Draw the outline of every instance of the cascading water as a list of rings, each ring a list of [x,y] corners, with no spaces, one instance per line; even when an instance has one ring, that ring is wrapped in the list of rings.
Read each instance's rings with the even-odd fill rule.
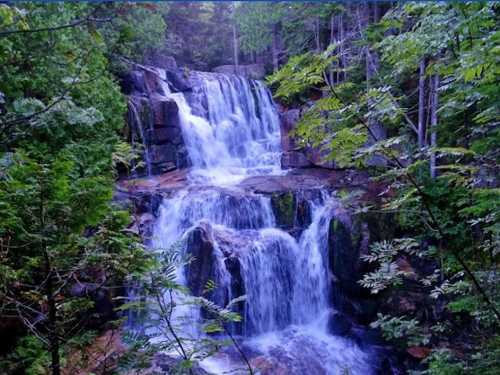
[[[202,83],[199,94],[207,101],[207,115],[203,117],[194,114],[184,95],[180,93],[170,95],[177,103],[184,138],[193,167],[192,178],[202,181],[209,180],[217,185],[232,184],[251,174],[260,174],[279,173],[280,139],[279,118],[268,91],[262,83],[235,76],[231,77],[215,74],[197,73]]]
[[[132,136],[131,142],[133,147],[137,147],[137,145],[141,145],[143,149],[143,156],[147,175],[151,176],[152,172],[150,150],[150,148],[146,138],[146,132],[144,128],[145,126],[142,121],[139,112],[138,108],[138,104],[132,99],[130,99],[128,105],[128,123],[132,126],[136,128],[131,132]],[[139,135],[139,139],[135,139],[135,135]]]
[[[352,374],[370,374],[372,370],[368,364],[368,355],[347,339],[328,335],[325,330],[332,307],[329,302],[331,278],[328,268],[327,234],[336,201],[323,191],[317,199],[310,199],[311,223],[298,235],[294,236],[277,227],[270,196],[249,193],[238,187],[238,182],[250,175],[282,175],[279,162],[280,148],[279,117],[269,92],[262,83],[235,76],[203,73],[195,73],[201,84],[195,93],[204,105],[204,114],[183,93],[172,93],[164,81],[163,94],[177,103],[183,136],[192,165],[188,186],[162,202],[154,229],[152,244],[154,248],[167,249],[177,240],[190,238],[195,229],[207,232],[213,244],[214,280],[222,291],[214,296],[219,304],[238,296],[232,285],[235,276],[229,268],[226,257],[237,259],[241,280],[246,298],[242,326],[232,333],[242,334],[244,345],[266,357],[278,367],[280,361],[288,362],[286,374],[336,374],[347,368]],[[217,375],[228,369],[215,359],[209,359],[204,364],[207,370]],[[189,276],[187,269],[179,270],[179,279],[187,285]],[[159,74],[163,81],[165,76],[160,70]]]

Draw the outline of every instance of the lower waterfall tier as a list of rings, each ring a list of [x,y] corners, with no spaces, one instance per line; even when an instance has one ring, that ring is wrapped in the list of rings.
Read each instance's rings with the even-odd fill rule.
[[[226,327],[237,339],[253,366],[264,374],[303,374],[307,368],[317,374],[336,374],[347,368],[353,374],[376,374],[386,356],[378,335],[359,326],[372,312],[365,309],[371,305],[362,302],[363,292],[359,285],[359,254],[367,249],[371,233],[363,219],[352,217],[336,197],[335,189],[341,189],[343,181],[354,182],[371,194],[377,188],[366,183],[365,177],[342,172],[325,178],[311,170],[299,175],[251,177],[232,187],[205,186],[187,181],[177,172],[123,186],[136,198],[138,213],[143,213],[137,227],[152,248],[167,249],[180,238],[184,254],[193,258],[188,265],[179,271],[180,281],[190,289],[193,295],[207,297],[220,306],[224,306],[232,299],[244,295],[247,299],[231,307],[242,316],[242,321]],[[245,367],[239,354],[229,347],[203,362],[203,367],[212,374],[219,374],[228,369]],[[216,287],[206,295],[205,286],[210,279]],[[191,316],[203,318],[203,311],[190,312]]]

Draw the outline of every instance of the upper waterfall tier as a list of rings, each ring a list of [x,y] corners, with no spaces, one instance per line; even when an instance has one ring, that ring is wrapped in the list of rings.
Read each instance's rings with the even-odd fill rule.
[[[149,164],[164,160],[167,154],[173,154],[167,138],[164,143],[162,137],[168,138],[170,134],[175,134],[174,127],[180,128],[182,135],[182,146],[186,151],[187,158],[192,167],[191,179],[217,185],[234,183],[249,175],[280,174],[280,130],[278,114],[269,91],[261,82],[247,79],[239,76],[214,73],[190,72],[188,78],[176,76],[176,80],[162,69],[149,68],[134,75],[139,98],[144,101],[144,92],[148,95],[153,114],[149,116],[138,116],[137,101],[133,95],[131,100],[132,128],[136,130],[136,138],[142,139],[145,147],[145,160],[148,172],[155,170]],[[179,167],[178,155],[176,159],[166,158]],[[176,152],[179,148],[179,143],[172,142]],[[165,127],[166,131],[159,131],[160,127]],[[176,111],[171,110],[172,104],[176,107]]]
[[[190,159],[195,170],[194,175],[206,177],[219,183],[226,183],[250,174],[260,174],[277,173],[280,168],[279,160],[280,144],[279,119],[269,91],[262,83],[235,76],[204,73],[196,73],[197,78],[201,81],[201,85],[195,88],[188,99],[181,92],[171,95],[179,107],[179,114],[182,130]],[[192,108],[201,105],[205,105],[206,112],[204,116],[194,114]]]

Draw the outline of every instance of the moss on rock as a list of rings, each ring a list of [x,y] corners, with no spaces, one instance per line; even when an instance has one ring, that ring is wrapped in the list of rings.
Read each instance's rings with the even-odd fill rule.
[[[273,193],[271,196],[271,203],[274,213],[276,220],[277,226],[284,228],[290,228],[294,226],[295,210],[295,198],[293,192],[287,192],[285,193]]]

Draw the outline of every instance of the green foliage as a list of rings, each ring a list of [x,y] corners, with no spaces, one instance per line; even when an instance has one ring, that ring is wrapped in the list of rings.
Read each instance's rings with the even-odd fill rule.
[[[234,9],[236,4],[228,2],[171,2],[166,17],[168,26],[167,39],[165,48],[167,53],[175,57],[178,63],[200,70],[210,70],[215,66],[234,63],[233,58],[233,38],[232,25],[234,25]]]
[[[493,309],[499,310],[500,298],[498,284],[499,240],[500,236],[498,182],[499,101],[498,78],[498,3],[430,3],[412,2],[392,6],[379,22],[365,27],[358,21],[360,36],[348,44],[349,66],[335,79],[330,79],[342,57],[334,45],[329,52],[308,53],[293,57],[268,79],[278,99],[289,105],[300,105],[302,116],[292,134],[299,145],[319,148],[341,167],[366,167],[374,178],[387,186],[375,208],[384,212],[395,214],[411,246],[397,240],[372,244],[370,252],[363,257],[370,270],[359,283],[375,294],[404,296],[415,288],[428,300],[443,308],[442,319],[446,319],[444,329],[432,324],[433,319],[417,310],[410,316],[380,316],[375,325],[383,330],[386,338],[404,345],[427,345],[434,350],[426,362],[428,374],[482,373],[473,357],[492,358],[496,349],[487,346],[486,341],[497,340],[498,317]],[[426,143],[422,149],[417,143],[419,63],[425,62],[424,81]],[[430,78],[439,74],[437,127],[430,129]],[[430,177],[429,160],[436,157],[437,178]],[[382,157],[385,162],[376,169],[368,166],[375,157]],[[454,342],[455,331],[450,326],[465,332],[458,342]],[[435,130],[438,145],[430,147],[431,130]],[[372,136],[382,126],[388,135]],[[498,363],[489,362],[498,373]],[[461,359],[449,353],[461,352]],[[368,54],[374,66],[369,65]]]
[[[342,9],[341,5],[330,3],[306,2],[302,3],[296,2],[242,2],[236,6],[234,17],[239,30],[241,47],[244,52],[253,53],[261,53],[267,50],[273,43],[273,33],[280,34],[285,48],[291,56],[298,55],[313,49],[314,43],[315,23],[323,27],[328,25],[330,16],[337,13]]]
[[[126,276],[144,273],[152,265],[137,238],[125,230],[131,221],[128,212],[121,211],[111,203],[117,164],[127,165],[135,157],[120,139],[126,108],[126,101],[112,72],[118,68],[109,60],[118,61],[118,54],[141,60],[145,53],[162,44],[165,28],[159,5],[151,7],[141,4],[23,3],[14,5],[0,5],[0,89],[2,101],[0,111],[0,214],[3,218],[0,224],[0,285],[1,315],[18,316],[30,334],[19,340],[17,354],[6,358],[5,366],[17,365],[16,370],[28,373],[47,373],[48,349],[57,348],[61,356],[89,333],[86,326],[97,313],[90,293],[73,293],[74,285],[97,285],[98,290],[109,292],[109,287],[121,284]]]
[[[332,63],[335,58],[330,56],[330,50],[326,50],[323,54],[319,55],[308,53],[293,57],[289,61],[283,68],[267,78],[267,83],[271,85],[278,84],[275,96],[289,103],[298,95],[303,93],[308,90],[313,88],[319,84],[324,82],[324,78],[323,74],[326,68]],[[330,102],[330,107],[335,103]]]
[[[394,317],[378,314],[378,319],[370,325],[374,328],[380,328],[384,337],[389,340],[396,340],[410,346],[425,345],[429,343],[429,336],[423,333],[418,321],[414,319],[409,319],[406,317]]]
[[[140,331],[127,333],[126,337],[128,344],[133,347],[121,360],[121,370],[144,368],[148,367],[155,354],[159,352],[179,353],[179,357],[172,357],[174,362],[171,372],[182,374],[187,373],[200,361],[210,356],[223,346],[231,344],[226,340],[222,339],[215,335],[226,332],[226,326],[232,323],[241,322],[241,317],[231,309],[236,304],[244,300],[245,296],[239,297],[229,302],[227,306],[221,307],[207,298],[212,292],[217,289],[217,285],[210,279],[207,283],[202,296],[192,296],[188,288],[180,283],[178,279],[177,270],[186,266],[194,259],[183,256],[185,243],[177,242],[170,249],[154,251],[155,266],[147,272],[137,277],[136,282],[141,291],[141,301],[132,300],[119,308],[141,314]],[[194,309],[202,309],[203,313],[200,317],[193,313]]]
[[[407,272],[400,270],[396,260],[397,257],[402,254],[424,256],[419,250],[419,243],[413,239],[409,238],[403,238],[390,241],[377,242],[371,245],[369,254],[363,255],[362,259],[370,263],[377,263],[379,266],[376,271],[365,274],[360,283],[363,287],[370,289],[371,293],[376,294],[389,287],[396,287],[402,284],[403,277],[407,276]]]
[[[0,371],[7,373],[15,373],[15,371],[23,370],[26,375],[45,375],[48,366],[50,362],[48,354],[42,343],[35,336],[26,336],[19,340],[16,348],[11,354],[7,355],[5,359],[0,361]]]

